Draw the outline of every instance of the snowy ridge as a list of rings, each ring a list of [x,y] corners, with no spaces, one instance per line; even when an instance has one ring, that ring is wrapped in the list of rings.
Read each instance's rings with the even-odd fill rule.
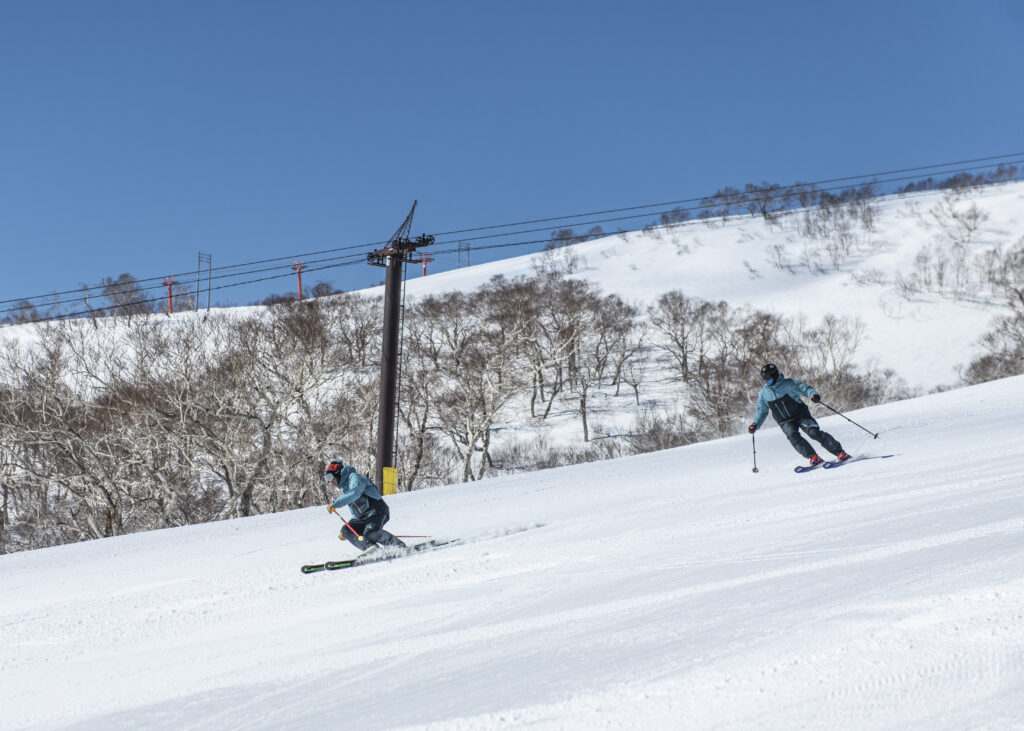
[[[738,215],[709,224],[694,221],[607,236],[559,250],[579,262],[575,276],[594,282],[604,291],[645,306],[669,290],[681,289],[687,296],[728,303],[732,308],[749,307],[789,317],[804,317],[815,326],[826,313],[860,318],[869,328],[854,361],[864,367],[892,368],[914,389],[928,390],[959,385],[957,369],[982,353],[977,340],[990,327],[993,317],[1006,312],[1002,297],[985,291],[965,291],[959,296],[922,291],[908,298],[897,292],[896,277],[911,278],[925,248],[932,260],[958,236],[949,211],[963,213],[975,207],[980,217],[977,228],[963,242],[969,258],[998,246],[1004,249],[1024,242],[1024,182],[1012,182],[955,192],[937,191],[880,197],[874,201],[879,208],[870,232],[855,225],[850,233],[850,250],[836,263],[830,261],[825,237],[807,237],[799,229],[800,212],[790,212],[770,227],[758,216]],[[531,276],[544,254],[530,254],[421,277],[410,268],[407,286],[409,299],[456,290],[468,292],[487,283],[493,276]],[[0,327],[0,338],[32,343],[39,337],[31,324]],[[230,316],[241,316],[263,308],[254,306],[217,310]],[[168,322],[187,321],[194,313],[176,313]],[[383,286],[362,290],[370,296],[383,294]],[[92,328],[89,320],[80,320],[83,327]]]
[[[804,317],[815,327],[825,313],[859,317],[868,328],[854,361],[864,367],[892,368],[916,390],[960,385],[957,369],[982,353],[977,340],[990,326],[994,316],[1005,313],[1003,298],[979,291],[957,297],[922,291],[908,299],[897,292],[896,277],[910,278],[918,267],[918,256],[927,248],[932,259],[952,245],[948,210],[977,208],[983,219],[964,247],[969,258],[997,246],[1005,249],[1024,241],[1024,181],[968,190],[955,199],[946,191],[877,198],[879,210],[871,232],[854,227],[850,251],[835,265],[826,250],[829,241],[798,232],[800,213],[783,216],[779,225],[770,227],[758,216],[736,216],[709,226],[699,220],[580,243],[565,250],[580,261],[576,274],[631,302],[649,305],[665,292],[678,288],[688,296],[713,301],[726,301],[732,308],[748,307],[789,317]],[[469,291],[486,283],[493,275],[531,275],[539,255],[530,255],[408,280],[409,297],[454,290]],[[381,287],[366,292],[381,293]]]
[[[495,729],[530,725],[537,728],[1024,728],[1024,490],[1024,453],[1019,432],[1024,376],[854,412],[849,416],[881,433],[877,441],[839,417],[820,414],[822,424],[853,454],[872,457],[838,469],[793,475],[799,457],[775,427],[757,432],[758,474],[751,473],[751,438],[745,435],[663,452],[398,495],[391,500],[394,532],[481,538],[477,542],[343,572],[301,575],[300,564],[348,555],[336,538],[338,521],[319,508],[95,541],[0,557],[0,678],[4,728],[362,728]]]

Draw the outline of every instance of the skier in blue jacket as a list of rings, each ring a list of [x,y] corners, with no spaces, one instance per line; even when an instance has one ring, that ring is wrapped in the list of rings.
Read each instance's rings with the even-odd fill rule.
[[[332,513],[347,505],[352,515],[351,521],[347,521],[339,536],[347,540],[362,551],[376,545],[404,547],[404,543],[382,527],[390,518],[389,509],[376,486],[370,479],[360,474],[351,465],[345,466],[341,458],[330,461],[324,473],[326,483],[342,491],[326,508]]]
[[[810,460],[811,466],[816,466],[823,461],[816,451],[800,434],[801,429],[812,439],[818,442],[842,462],[850,457],[835,438],[828,433],[821,430],[817,422],[811,415],[808,407],[800,396],[805,396],[815,403],[820,402],[820,394],[810,386],[794,379],[784,377],[775,364],[768,363],[761,368],[761,377],[765,384],[759,393],[755,417],[748,429],[752,434],[762,425],[770,411],[793,446],[799,453]]]

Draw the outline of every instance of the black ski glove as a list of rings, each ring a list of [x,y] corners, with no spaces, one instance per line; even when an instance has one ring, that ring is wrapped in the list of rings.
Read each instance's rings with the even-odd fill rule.
[[[810,399],[813,403],[817,403],[821,401],[821,397],[819,394],[815,394],[810,397]]]
[[[751,424],[748,428],[748,430],[750,433],[754,433],[755,432],[757,428],[755,425]]]

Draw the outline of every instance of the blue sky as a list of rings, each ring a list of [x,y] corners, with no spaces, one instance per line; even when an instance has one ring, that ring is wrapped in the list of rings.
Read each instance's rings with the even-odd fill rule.
[[[177,2],[0,0],[0,300],[70,289],[128,272],[142,279],[195,270],[198,250],[212,254],[214,267],[275,258],[281,275],[299,255],[351,245],[356,256],[394,233],[415,199],[414,235],[697,197],[743,183],[810,181],[1024,151],[1024,0],[949,3],[920,1],[839,3],[803,2],[396,2],[181,0]],[[379,282],[382,270],[358,264],[304,275],[304,285],[323,279],[344,290]],[[281,279],[214,292],[213,301],[241,305],[294,287],[294,273]],[[455,267],[455,255],[445,255],[430,270]]]

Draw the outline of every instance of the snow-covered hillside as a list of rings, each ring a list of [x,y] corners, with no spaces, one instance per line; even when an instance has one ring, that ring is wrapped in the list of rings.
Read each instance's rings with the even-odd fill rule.
[[[658,453],[399,495],[391,503],[395,532],[468,537],[466,545],[341,572],[301,575],[299,564],[352,554],[335,536],[340,522],[321,507],[0,556],[0,724],[5,728],[137,729],[308,728],[554,729],[801,728],[1024,728],[1024,454],[1019,431],[1024,376],[850,413],[851,418],[881,433],[877,441],[836,415],[821,420],[860,460],[833,470],[794,475],[797,457],[777,428],[757,432],[758,474],[752,473],[752,440],[746,435]]]
[[[760,217],[740,216],[708,225],[698,221],[599,239],[569,247],[581,266],[575,274],[631,301],[649,304],[666,291],[679,289],[689,296],[791,316],[805,315],[810,325],[817,325],[825,313],[860,318],[868,328],[856,360],[863,367],[893,368],[912,388],[926,391],[959,383],[957,369],[981,353],[977,341],[1003,307],[1002,299],[980,291],[956,297],[949,293],[952,271],[946,270],[947,296],[921,291],[907,299],[897,288],[898,275],[908,280],[921,265],[917,257],[928,248],[933,267],[940,252],[952,249],[955,240],[967,240],[962,249],[968,258],[997,246],[1008,247],[1024,240],[1024,183],[1012,183],[965,191],[957,197],[943,191],[880,198],[871,232],[854,224],[846,241],[850,251],[835,264],[828,249],[836,242],[799,233],[800,213],[783,217],[779,225],[769,227]],[[525,256],[409,280],[408,292],[411,297],[451,290],[471,291],[498,273],[509,277],[532,274],[538,256]],[[977,212],[977,229],[967,232],[967,212]]]
[[[954,293],[952,270],[930,276],[947,279],[943,290],[911,292],[897,284],[926,268],[937,269],[939,256],[960,244],[967,268],[975,257],[998,246],[1004,249],[1024,243],[1024,182],[999,184],[957,192],[936,191],[878,198],[870,230],[854,221],[843,236],[808,236],[801,232],[801,212],[790,213],[771,226],[758,216],[736,216],[707,223],[694,221],[608,236],[559,250],[559,256],[575,259],[573,274],[631,302],[647,305],[674,288],[694,297],[806,319],[813,326],[826,313],[860,318],[868,328],[856,360],[861,367],[893,368],[913,389],[925,391],[959,384],[957,368],[979,355],[978,337],[989,328],[993,317],[1004,312],[1003,297],[973,281]],[[420,277],[410,268],[407,287],[409,299],[455,290],[471,291],[498,274],[510,277],[533,274],[546,254],[532,254]],[[0,337],[30,342],[36,339],[32,325],[0,328]],[[242,315],[259,308],[245,307],[227,310]],[[383,286],[363,290],[370,295],[383,293]],[[177,320],[193,317],[187,312],[174,315]]]

